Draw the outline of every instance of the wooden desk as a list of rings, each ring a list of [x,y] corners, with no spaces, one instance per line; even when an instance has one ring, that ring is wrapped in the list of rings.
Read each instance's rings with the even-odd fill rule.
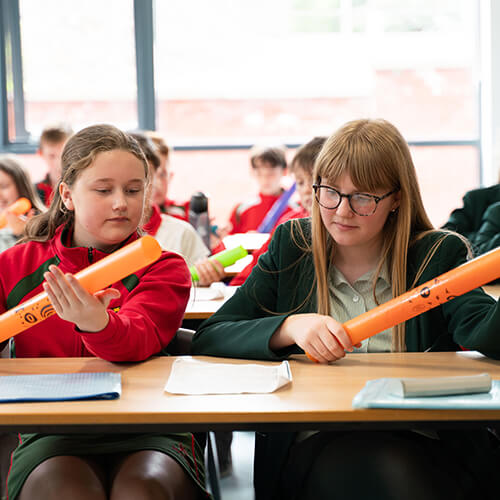
[[[484,286],[483,288],[486,292],[492,296],[497,299],[500,297],[500,285],[487,285],[489,286]]]
[[[143,363],[131,364],[114,364],[94,358],[0,359],[0,375],[68,372],[113,371],[122,373],[122,396],[119,400],[45,403],[16,403],[2,404],[0,412],[0,430],[14,430],[48,432],[109,432],[206,430],[215,429],[280,430],[358,428],[362,426],[374,428],[415,428],[421,425],[437,427],[476,426],[500,420],[500,410],[353,410],[351,406],[352,398],[364,385],[367,380],[381,377],[466,375],[489,372],[495,380],[500,378],[500,363],[472,351],[456,353],[349,354],[343,361],[327,366],[313,364],[302,355],[291,361],[293,383],[271,394],[182,396],[165,393],[163,389],[175,357],[158,357]],[[199,357],[216,362],[249,362],[217,358]]]
[[[229,286],[225,288],[225,296],[224,298],[209,300],[200,300],[196,298],[196,292],[194,296],[195,300],[190,299],[187,306],[184,316],[184,319],[192,320],[193,319],[207,319],[219,309],[234,293],[238,286]]]

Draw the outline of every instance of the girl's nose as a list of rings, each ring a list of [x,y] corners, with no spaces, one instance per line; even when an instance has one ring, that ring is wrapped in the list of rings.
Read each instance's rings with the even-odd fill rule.
[[[347,197],[342,197],[341,200],[340,204],[337,208],[336,210],[339,215],[345,216],[349,216],[353,214],[354,213],[351,208]]]
[[[126,208],[127,204],[126,203],[126,198],[123,192],[119,191],[117,191],[113,199],[113,209],[117,210],[121,210],[125,208]]]

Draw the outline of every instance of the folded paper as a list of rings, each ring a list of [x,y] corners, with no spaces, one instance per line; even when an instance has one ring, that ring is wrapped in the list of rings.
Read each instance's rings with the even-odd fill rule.
[[[206,362],[185,356],[177,359],[173,364],[170,376],[165,386],[165,391],[174,394],[230,394],[253,393],[270,393],[291,382],[292,378],[289,363],[284,361],[278,365],[274,364],[261,365],[257,364],[245,364]]]

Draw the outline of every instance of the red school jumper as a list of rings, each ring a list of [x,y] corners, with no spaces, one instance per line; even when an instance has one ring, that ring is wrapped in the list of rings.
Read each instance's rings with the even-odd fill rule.
[[[183,258],[173,252],[162,252],[160,259],[150,265],[112,285],[121,293],[120,298],[111,301],[108,307],[109,323],[103,330],[93,333],[79,331],[73,323],[63,320],[56,313],[15,336],[15,353],[17,357],[66,357],[97,356],[108,361],[141,361],[157,353],[171,341],[181,323],[189,295],[191,281],[188,269]],[[0,254],[0,313],[17,305],[42,291],[43,275],[51,264],[55,264],[65,273],[75,273],[108,255],[93,248],[79,247],[70,247],[71,233],[60,225],[52,239],[46,242],[29,242],[12,247]],[[129,243],[137,239],[138,235],[134,233],[123,244]]]
[[[275,195],[265,195],[259,193],[258,197],[243,203],[238,204],[233,210],[230,217],[230,221],[232,228],[229,234],[244,233],[250,231],[256,231],[266,215],[273,205],[280,197],[282,193]],[[289,202],[288,206],[285,210],[282,215],[284,215],[292,210],[297,208],[297,206]]]

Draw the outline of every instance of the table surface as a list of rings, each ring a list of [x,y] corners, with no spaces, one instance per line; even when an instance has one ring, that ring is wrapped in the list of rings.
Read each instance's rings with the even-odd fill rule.
[[[219,309],[234,293],[238,286],[226,286],[224,292],[224,296],[223,298],[208,300],[202,300],[205,293],[209,289],[197,289],[192,292],[191,297],[187,305],[186,310],[184,315],[184,319],[207,319]]]
[[[80,358],[0,359],[0,375],[112,371],[122,374],[122,397],[116,400],[31,403],[5,403],[0,406],[0,429],[49,432],[59,431],[76,432],[118,431],[127,432],[150,430],[205,430],[223,428],[255,430],[317,429],[368,424],[377,427],[385,426],[415,428],[416,424],[439,426],[463,424],[485,425],[486,421],[500,421],[500,410],[439,410],[351,409],[352,399],[364,386],[368,380],[383,377],[413,377],[469,375],[487,372],[495,379],[500,379],[500,362],[487,358],[476,352],[418,353],[374,353],[348,354],[346,358],[330,365],[315,365],[302,355],[290,359],[293,382],[271,394],[213,395],[173,395],[163,391],[175,357],[157,357],[141,363],[111,363],[95,358]],[[202,360],[226,363],[260,363],[255,361],[205,357],[196,357]]]

